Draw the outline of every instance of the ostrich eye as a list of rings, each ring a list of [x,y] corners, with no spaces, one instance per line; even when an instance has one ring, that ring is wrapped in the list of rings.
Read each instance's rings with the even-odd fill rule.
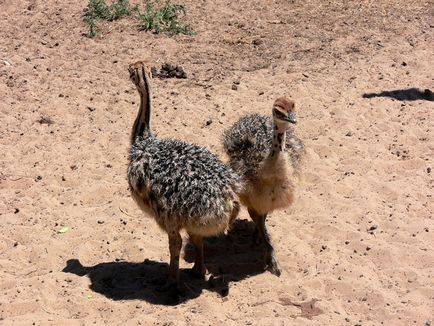
[[[284,114],[280,111],[277,109],[273,109],[273,113],[277,118],[284,119],[286,118]]]

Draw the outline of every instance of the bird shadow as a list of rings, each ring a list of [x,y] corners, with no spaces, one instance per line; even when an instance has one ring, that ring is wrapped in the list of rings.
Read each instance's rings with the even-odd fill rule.
[[[423,91],[417,88],[411,88],[407,89],[404,89],[388,91],[384,91],[377,93],[365,93],[361,96],[364,98],[385,97],[392,98],[401,101],[408,101],[421,100],[434,101],[434,94],[431,90],[427,89],[423,90]]]
[[[175,305],[200,296],[204,290],[212,291],[224,296],[229,294],[230,284],[264,272],[262,260],[263,245],[252,245],[252,234],[254,230],[253,222],[245,220],[236,220],[231,231],[225,236],[211,237],[204,240],[205,264],[211,275],[208,281],[194,278],[188,271],[181,269],[180,277],[184,289],[181,295],[175,295],[170,291],[163,291],[159,288],[166,281],[168,273],[168,264],[146,259],[142,263],[124,262],[126,261],[100,263],[93,266],[83,266],[78,259],[71,259],[67,261],[66,266],[62,271],[80,276],[88,276],[91,282],[90,289],[107,297],[114,300],[144,300],[150,303],[162,305]],[[184,248],[184,259],[190,263],[194,261],[194,247],[189,241]]]

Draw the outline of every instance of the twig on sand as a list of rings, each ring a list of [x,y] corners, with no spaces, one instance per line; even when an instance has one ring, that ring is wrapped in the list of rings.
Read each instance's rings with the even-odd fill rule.
[[[133,218],[137,218],[137,217],[132,215],[128,213],[119,206],[119,210],[124,214],[128,216]]]
[[[272,300],[267,300],[265,301],[254,303],[250,306],[253,307],[254,307],[262,305],[270,302],[274,302],[277,303],[276,301]]]

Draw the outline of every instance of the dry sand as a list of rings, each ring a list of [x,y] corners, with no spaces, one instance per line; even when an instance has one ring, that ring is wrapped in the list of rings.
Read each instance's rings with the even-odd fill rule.
[[[87,30],[81,18],[87,1],[0,0],[0,199],[0,325],[87,325],[91,324],[160,325],[433,325],[434,321],[434,171],[434,98],[412,88],[433,90],[434,34],[434,1],[353,1],[344,3],[320,1],[184,1],[188,9],[187,18],[197,35],[172,37],[136,31],[132,18],[101,25],[101,36],[91,40],[81,35]],[[307,146],[304,183],[300,186],[296,203],[289,209],[271,214],[268,224],[283,271],[280,279],[260,269],[258,249],[249,244],[253,227],[244,209],[230,238],[210,239],[205,245],[207,266],[214,273],[224,272],[230,293],[224,297],[205,283],[183,276],[191,290],[188,299],[174,306],[155,290],[157,280],[167,274],[168,246],[166,235],[136,207],[127,190],[126,173],[129,136],[139,101],[126,70],[128,63],[145,58],[157,67],[164,62],[183,65],[189,77],[185,80],[153,80],[154,108],[151,127],[161,136],[175,137],[204,145],[224,158],[220,138],[223,130],[243,114],[254,111],[269,115],[273,100],[280,95],[292,96],[298,104],[299,120],[296,130]],[[184,269],[191,266],[191,246],[180,263]],[[63,235],[56,232],[63,226],[70,228]],[[233,82],[240,82],[236,90],[231,89]]]

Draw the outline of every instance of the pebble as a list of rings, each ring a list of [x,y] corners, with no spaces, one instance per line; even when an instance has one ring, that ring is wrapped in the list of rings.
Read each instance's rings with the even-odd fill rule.
[[[369,232],[371,232],[377,229],[379,227],[376,225],[372,225],[371,227],[366,230]]]
[[[260,45],[264,42],[260,39],[254,39],[252,42],[253,45]]]

